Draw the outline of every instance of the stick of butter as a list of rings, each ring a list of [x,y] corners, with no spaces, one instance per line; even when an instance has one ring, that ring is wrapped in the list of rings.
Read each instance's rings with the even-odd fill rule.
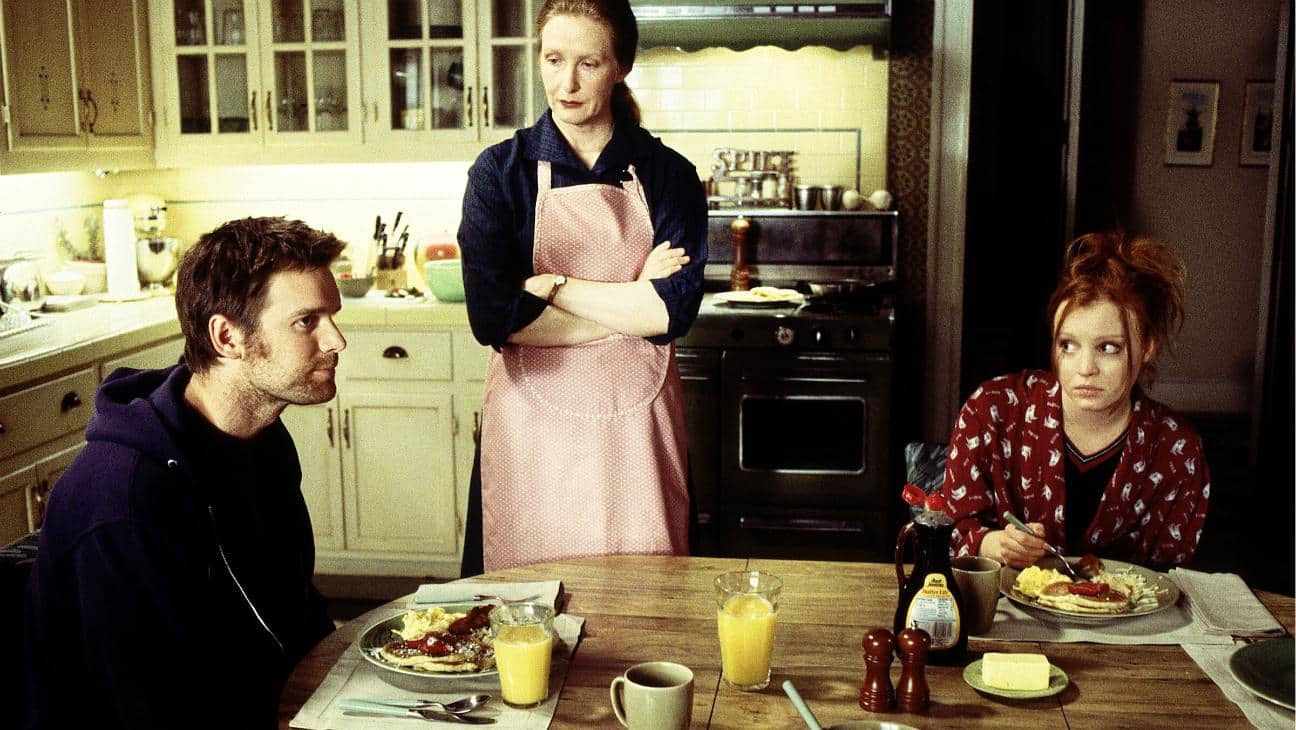
[[[1000,689],[1029,691],[1034,690],[1043,690],[1049,686],[1049,663],[1044,655],[1036,653],[1004,653],[988,652],[982,658],[982,680],[988,686]]]

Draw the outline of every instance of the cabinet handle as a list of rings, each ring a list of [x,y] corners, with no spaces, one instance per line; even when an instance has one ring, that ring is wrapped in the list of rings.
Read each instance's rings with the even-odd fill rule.
[[[74,390],[65,394],[62,399],[60,408],[63,413],[67,412],[82,405],[82,401],[79,396]]]
[[[332,409],[328,408],[328,417],[327,434],[330,448],[333,448],[335,444],[334,439],[334,418]]]
[[[257,131],[257,99],[258,91],[252,91],[250,103],[249,107],[250,111],[250,122],[252,131]]]
[[[376,124],[379,120],[379,107],[378,102],[374,101],[372,105],[373,111],[373,120]]]
[[[383,352],[382,357],[386,359],[405,359],[409,357],[407,351],[400,346],[394,345],[386,348]]]
[[[482,90],[481,99],[483,118],[483,127],[488,128],[492,127],[493,125],[490,115],[490,111],[489,91],[487,86],[483,86]]]
[[[472,88],[470,87],[465,90],[465,118],[467,121],[467,127],[474,127],[472,101]]]
[[[473,423],[472,438],[475,446],[480,447],[481,441],[481,416],[480,411],[475,411],[473,414]]]
[[[45,479],[39,482],[33,492],[32,518],[33,528],[38,528],[42,525],[50,488],[49,480]]]
[[[0,435],[4,435],[6,431],[5,430],[4,424],[0,421]]]
[[[342,434],[345,448],[350,448],[350,438],[349,415],[349,409],[345,409],[343,412]]]
[[[264,98],[265,104],[265,111],[266,115],[265,126],[268,131],[273,131],[274,127],[274,121],[272,111],[272,93],[267,91]]]
[[[97,102],[93,99],[92,92],[89,88],[84,91],[84,99],[87,105],[89,112],[86,123],[86,132],[90,134],[94,134],[98,113]]]

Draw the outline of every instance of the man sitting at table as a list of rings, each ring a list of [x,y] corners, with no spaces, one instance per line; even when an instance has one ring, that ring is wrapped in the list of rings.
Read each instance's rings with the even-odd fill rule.
[[[211,727],[230,728],[274,727],[284,679],[297,661],[333,628],[313,583],[314,547],[310,521],[300,489],[301,471],[294,445],[279,416],[288,404],[318,404],[334,398],[337,355],[347,344],[333,320],[341,301],[329,267],[345,245],[333,236],[283,218],[250,218],[226,223],[201,238],[182,260],[176,284],[176,307],[185,341],[184,364],[161,370],[117,369],[99,387],[85,447],[53,489],[27,596],[28,728],[59,728],[87,724],[99,728]]]

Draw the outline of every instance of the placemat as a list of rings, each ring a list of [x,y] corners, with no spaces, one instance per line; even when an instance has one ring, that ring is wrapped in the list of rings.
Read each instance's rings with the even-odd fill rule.
[[[493,695],[490,704],[473,714],[497,719],[493,727],[539,730],[549,727],[575,650],[579,642],[584,619],[567,614],[560,614],[554,618],[554,630],[561,642],[555,647],[550,676],[550,694],[547,700],[535,708],[520,710],[509,707],[501,700],[498,675],[471,679],[446,677],[444,692],[416,693],[389,685],[379,677],[379,670],[361,657],[355,641],[348,647],[320,685],[290,723],[290,727],[308,730],[364,730],[374,728],[406,728],[433,725],[461,725],[420,719],[417,725],[408,718],[386,717],[344,713],[336,706],[343,699],[367,699],[420,698],[448,702],[480,691]]]
[[[1259,698],[1247,690],[1233,676],[1228,667],[1230,655],[1245,642],[1238,642],[1223,646],[1184,645],[1183,649],[1221,690],[1227,698],[1236,704],[1254,726],[1261,729],[1290,730],[1296,725],[1296,713]]]

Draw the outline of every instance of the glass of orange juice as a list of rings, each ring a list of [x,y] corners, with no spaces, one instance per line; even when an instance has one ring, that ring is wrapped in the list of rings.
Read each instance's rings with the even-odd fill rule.
[[[494,651],[503,700],[511,707],[530,708],[540,704],[548,697],[551,659],[553,648],[553,608],[542,604],[525,602],[499,605],[490,612]]]
[[[770,573],[758,571],[739,571],[720,574],[714,581],[717,605],[717,621],[722,663],[722,676],[729,685],[740,690],[750,691],[763,689],[768,686],[780,595],[783,585],[782,579]]]

